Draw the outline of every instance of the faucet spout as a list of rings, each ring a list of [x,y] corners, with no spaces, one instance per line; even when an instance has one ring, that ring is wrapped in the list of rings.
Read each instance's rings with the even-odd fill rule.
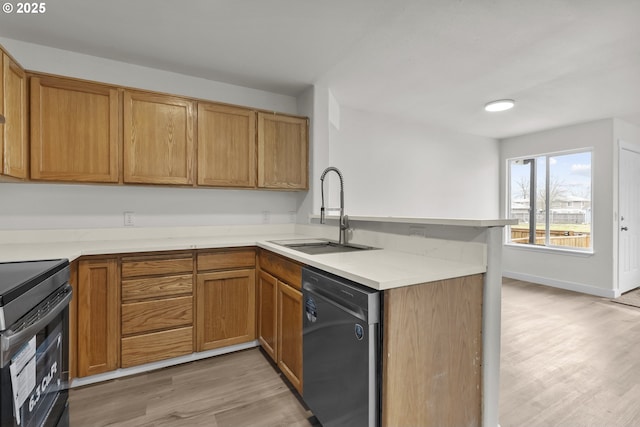
[[[326,220],[325,215],[324,188],[324,180],[327,174],[328,173],[333,171],[338,175],[340,183],[340,207],[339,230],[339,244],[347,244],[347,231],[349,228],[348,217],[344,213],[344,183],[342,173],[336,167],[330,166],[325,169],[321,175],[320,179],[321,181],[321,200],[320,219],[320,223],[324,224]]]

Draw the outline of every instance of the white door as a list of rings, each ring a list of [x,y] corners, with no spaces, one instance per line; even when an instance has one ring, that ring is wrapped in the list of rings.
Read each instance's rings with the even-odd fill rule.
[[[619,154],[619,227],[618,231],[619,237],[618,264],[618,286],[620,294],[640,286],[640,162],[640,147],[635,148],[621,142]]]

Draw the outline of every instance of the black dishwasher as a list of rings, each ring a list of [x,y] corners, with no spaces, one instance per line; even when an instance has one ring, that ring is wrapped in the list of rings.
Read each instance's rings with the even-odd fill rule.
[[[303,268],[302,281],[304,307],[303,326],[303,398],[323,427],[358,426],[376,427],[379,421],[380,388],[378,370],[380,343],[379,319],[380,315],[380,300],[378,291],[317,269]]]

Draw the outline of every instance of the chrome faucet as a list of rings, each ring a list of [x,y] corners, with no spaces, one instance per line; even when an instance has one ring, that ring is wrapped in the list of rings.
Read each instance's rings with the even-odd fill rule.
[[[344,214],[344,186],[342,173],[335,167],[331,166],[325,169],[321,175],[320,179],[321,181],[321,198],[320,221],[321,225],[325,223],[324,189],[324,180],[327,173],[331,171],[337,172],[340,182],[340,207],[339,230],[339,244],[347,244],[347,231],[349,228],[348,216]]]

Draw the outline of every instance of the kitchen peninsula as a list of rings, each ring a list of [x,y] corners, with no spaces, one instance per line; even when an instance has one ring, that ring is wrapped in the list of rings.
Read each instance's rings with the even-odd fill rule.
[[[440,283],[438,292],[445,291],[453,279],[476,277],[475,281],[480,280],[478,307],[481,311],[481,334],[476,335],[477,342],[470,344],[471,351],[479,350],[476,361],[477,385],[483,392],[475,392],[479,406],[470,417],[476,425],[497,426],[499,373],[500,321],[500,291],[501,281],[500,260],[503,226],[513,222],[506,220],[469,220],[350,217],[355,229],[349,241],[381,248],[371,251],[318,255],[309,255],[272,243],[276,240],[312,237],[335,238],[335,227],[297,224],[255,226],[102,229],[84,230],[30,230],[0,231],[0,261],[64,258],[74,261],[109,255],[128,256],[132,254],[179,253],[197,257],[200,252],[238,248],[256,248],[299,264],[318,268],[384,292],[390,297],[397,290],[416,290],[425,284]],[[255,335],[246,342],[126,368],[120,366],[102,373],[74,379],[73,386],[86,384],[259,345]],[[407,405],[429,408],[428,398],[416,389],[411,389],[403,399]],[[398,313],[409,316],[396,322],[416,321],[415,313],[422,307],[411,306],[413,296],[406,296]],[[437,384],[446,384],[455,373],[438,371],[426,374]],[[451,413],[468,412],[468,402],[450,402],[445,410]],[[394,331],[393,336],[414,340],[406,334],[421,333],[420,325]],[[385,382],[385,393],[396,392],[393,380],[402,374],[395,371]],[[391,232],[367,231],[367,223],[384,223]],[[446,344],[453,335],[447,329],[436,344]],[[456,283],[458,296],[465,296],[465,280]],[[392,408],[386,408],[389,419],[397,420]],[[383,422],[385,417],[384,402],[388,395],[383,397]],[[449,313],[454,321],[459,312]],[[452,235],[450,240],[441,235]]]

